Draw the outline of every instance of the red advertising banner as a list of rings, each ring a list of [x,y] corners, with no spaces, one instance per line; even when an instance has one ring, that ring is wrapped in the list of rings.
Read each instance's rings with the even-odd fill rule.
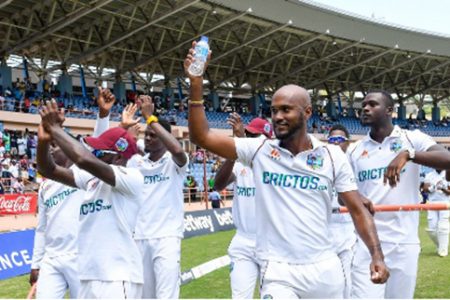
[[[4,195],[0,195],[0,215],[11,215],[28,214],[32,214],[36,213],[37,201],[37,194],[6,194]]]

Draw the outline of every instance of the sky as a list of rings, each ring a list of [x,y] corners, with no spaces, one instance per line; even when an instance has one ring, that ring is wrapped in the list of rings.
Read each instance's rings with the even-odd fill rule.
[[[386,22],[393,23],[404,26],[443,34],[450,36],[450,1],[446,0],[312,0],[315,2],[338,8],[349,12],[358,14],[362,16]]]

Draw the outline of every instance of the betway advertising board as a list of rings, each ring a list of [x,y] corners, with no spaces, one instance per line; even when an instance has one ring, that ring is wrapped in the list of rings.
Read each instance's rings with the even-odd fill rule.
[[[186,212],[184,218],[184,237],[187,238],[195,236],[209,234],[220,231],[230,230],[235,228],[233,221],[231,208],[223,208],[221,209],[214,209],[199,211],[190,212]]]

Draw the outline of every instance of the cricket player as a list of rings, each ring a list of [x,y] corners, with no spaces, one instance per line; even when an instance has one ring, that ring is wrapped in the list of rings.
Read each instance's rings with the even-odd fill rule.
[[[231,260],[230,271],[230,280],[233,299],[249,299],[253,298],[256,283],[259,276],[260,265],[256,258],[256,230],[255,207],[255,183],[253,177],[253,172],[251,168],[233,160],[227,159],[220,168],[215,177],[215,181],[214,190],[218,191],[222,190],[231,183],[234,182],[234,189],[233,206],[232,210],[234,223],[237,230],[235,235],[232,240],[228,249],[228,254]],[[228,123],[232,126],[235,137],[271,138],[272,134],[272,128],[269,122],[261,118],[255,118],[244,128],[241,118],[237,113],[232,113],[228,119]]]
[[[359,141],[349,155],[357,181],[360,192],[376,204],[419,204],[419,164],[434,168],[450,168],[450,153],[427,135],[417,130],[413,131],[405,130],[392,124],[392,114],[394,107],[394,102],[390,94],[380,89],[367,94],[362,103],[362,111],[361,120],[362,124],[370,126],[370,130],[366,137]],[[366,278],[369,271],[370,256],[365,247],[358,242],[352,269],[352,297],[359,298],[413,298],[416,281],[418,259],[420,248],[418,234],[419,212],[384,212],[375,214],[375,222],[386,261],[389,266],[391,276],[385,285],[375,285]]]
[[[358,231],[369,249],[372,259],[369,278],[376,283],[384,283],[390,275],[384,261],[372,217],[361,201],[350,166],[343,151],[335,145],[325,145],[306,132],[306,123],[313,113],[309,95],[305,89],[295,85],[283,86],[274,93],[271,106],[272,118],[276,139],[232,138],[209,130],[203,103],[203,76],[192,76],[187,71],[193,60],[195,41],[192,46],[184,62],[185,71],[190,80],[189,125],[190,140],[199,146],[225,158],[234,160],[238,159],[253,170],[256,191],[255,195],[256,217],[256,256],[261,262],[261,298],[341,298],[343,294],[344,278],[341,263],[332,247],[328,225],[331,213],[332,192],[334,188],[349,209]]]
[[[351,295],[351,265],[354,254],[354,248],[356,241],[355,227],[354,226],[350,214],[332,214],[329,225],[330,231],[333,238],[333,247],[341,261],[344,273],[345,285],[343,298],[348,299]],[[346,127],[340,124],[336,124],[331,127],[329,131],[328,142],[330,144],[338,145],[345,154],[350,144],[349,140],[350,136]],[[334,193],[333,202],[332,204],[333,208],[338,208],[340,204],[336,193]]]
[[[169,123],[154,116],[154,106],[149,96],[139,96],[142,102],[141,111],[147,123],[145,134],[145,156],[136,155],[129,161],[128,166],[139,169],[144,177],[144,187],[140,196],[142,200],[142,206],[137,219],[135,230],[135,238],[142,255],[144,270],[143,298],[175,299],[179,297],[180,281],[180,264],[181,240],[183,236],[184,212],[183,183],[186,177],[186,172],[188,164],[188,157],[177,140],[171,133],[171,127]]]
[[[32,263],[30,277],[30,285],[37,282],[36,299],[63,299],[68,288],[71,298],[77,298],[80,282],[78,275],[78,250],[79,210],[84,197],[84,192],[80,190],[49,179],[44,181],[39,187],[38,198],[38,223],[36,228]],[[102,90],[97,100],[99,111],[93,136],[98,136],[109,128],[109,112],[115,100],[107,91]],[[51,154],[56,164],[63,167],[72,169],[77,168],[67,157],[59,147],[54,145],[50,147]]]
[[[428,227],[426,230],[431,239],[437,248],[437,254],[442,257],[448,256],[449,236],[450,227],[449,220],[449,216],[450,212],[448,210],[436,211],[429,210],[427,218],[428,220]],[[446,172],[442,170],[436,169],[425,175],[423,190],[428,193],[428,201],[436,203],[448,203],[450,192],[446,178]]]
[[[83,140],[83,144],[74,140],[60,127],[64,121],[64,114],[58,110],[56,102],[52,101],[46,104],[40,112],[42,120],[39,129],[38,158],[38,170],[45,177],[85,191],[85,196],[79,210],[80,229],[78,238],[79,250],[79,277],[81,281],[78,298],[138,298],[142,296],[143,273],[142,262],[139,250],[134,240],[134,230],[137,216],[140,206],[140,196],[144,183],[143,175],[136,169],[123,167],[131,156],[137,153],[137,149],[135,139],[131,137],[125,129],[119,127],[110,129],[106,131],[98,137],[88,137]],[[49,144],[51,140],[55,143],[79,169],[69,169],[56,165],[52,157],[49,153]]]

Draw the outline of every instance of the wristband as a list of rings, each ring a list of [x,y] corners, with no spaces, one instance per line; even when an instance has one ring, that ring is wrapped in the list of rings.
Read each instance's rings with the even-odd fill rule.
[[[193,105],[197,106],[202,105],[204,104],[204,100],[189,100],[189,104],[192,105]]]
[[[152,116],[148,117],[146,121],[147,125],[149,125],[154,122],[158,122],[158,118],[154,115],[150,115]]]

